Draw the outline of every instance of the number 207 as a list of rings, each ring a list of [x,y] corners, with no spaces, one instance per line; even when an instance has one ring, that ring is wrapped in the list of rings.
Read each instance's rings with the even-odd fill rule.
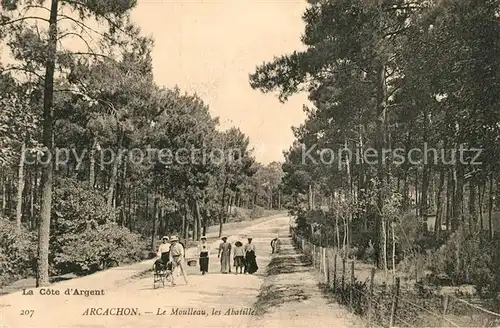
[[[27,316],[32,317],[34,313],[34,310],[21,310],[21,311],[20,315],[25,316]]]

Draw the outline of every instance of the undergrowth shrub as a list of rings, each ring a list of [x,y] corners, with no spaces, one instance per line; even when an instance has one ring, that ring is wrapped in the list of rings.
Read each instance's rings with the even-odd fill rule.
[[[33,275],[36,261],[36,235],[22,228],[20,232],[16,230],[15,223],[4,218],[0,218],[0,285],[7,284],[17,279],[21,279]]]
[[[54,259],[54,264],[57,270],[62,273],[73,272],[77,274],[87,274],[97,271],[105,260],[114,260],[120,263],[132,261],[140,260],[142,256],[142,251],[147,247],[140,235],[131,232],[126,228],[117,225],[116,223],[110,222],[89,230],[82,234],[74,235],[70,238],[66,239],[66,243],[62,247],[62,252],[57,255]]]
[[[119,262],[139,260],[143,251],[147,248],[139,236],[126,228],[115,224],[116,213],[107,207],[104,195],[86,185],[71,179],[58,179],[54,191],[54,202],[52,210],[52,221],[50,245],[50,261],[52,274],[59,274],[74,273],[79,275],[91,273],[98,270],[104,260],[111,259]]]
[[[265,212],[264,208],[257,206],[255,206],[251,211],[249,214],[249,217],[252,218],[259,218],[264,216],[265,214]]]
[[[477,282],[479,289],[490,279],[489,274],[489,263],[491,263],[490,253],[487,246],[481,239],[481,235],[470,231],[468,227],[464,225],[456,230],[445,243],[434,253],[434,262],[430,269],[436,274],[445,273],[452,281],[456,285]]]
[[[489,299],[496,302],[500,300],[500,273],[498,269],[500,266],[500,255],[498,251],[500,244],[500,240],[497,236],[491,241],[489,236],[475,227],[470,228],[466,225],[463,225],[456,230],[439,250],[434,255],[434,260],[431,268],[434,275],[445,274],[449,277],[454,285],[467,284],[473,284],[478,295],[485,299]]]

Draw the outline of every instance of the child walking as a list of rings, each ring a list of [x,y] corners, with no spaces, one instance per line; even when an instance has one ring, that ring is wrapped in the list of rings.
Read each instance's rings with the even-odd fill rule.
[[[236,268],[236,274],[241,273],[243,273],[245,266],[245,260],[244,255],[245,257],[245,251],[243,245],[240,241],[235,242],[234,257],[234,264]],[[239,268],[239,273],[238,271]]]

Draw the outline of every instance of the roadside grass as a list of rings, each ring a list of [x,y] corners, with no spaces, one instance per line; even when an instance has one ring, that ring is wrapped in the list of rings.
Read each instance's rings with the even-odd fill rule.
[[[300,302],[308,299],[309,297],[301,284],[293,284],[287,283],[287,275],[298,273],[310,270],[310,264],[304,256],[296,253],[295,249],[291,247],[287,247],[285,242],[279,254],[274,256],[266,268],[266,272],[264,282],[261,287],[256,303],[254,305],[257,315],[261,316],[268,312],[271,308],[280,306],[288,302]]]

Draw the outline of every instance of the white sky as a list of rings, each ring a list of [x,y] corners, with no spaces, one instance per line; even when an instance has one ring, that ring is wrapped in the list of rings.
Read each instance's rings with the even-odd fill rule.
[[[196,1],[138,0],[138,5],[133,12],[134,21],[140,26],[144,34],[153,36],[155,43],[153,54],[153,66],[156,83],[169,87],[178,85],[182,91],[195,92],[209,105],[212,113],[220,118],[222,127],[237,126],[250,137],[251,145],[255,147],[255,155],[257,160],[265,164],[275,160],[279,161],[283,160],[282,151],[290,146],[294,139],[291,130],[291,126],[300,124],[306,118],[302,111],[302,103],[308,103],[306,95],[297,95],[284,104],[280,103],[275,95],[262,93],[249,87],[248,74],[253,73],[256,66],[277,56],[301,49],[300,37],[304,29],[301,17],[306,7],[306,0],[259,1],[254,0]]]
[[[143,34],[152,36],[155,41],[153,53],[153,69],[156,82],[167,87],[178,85],[183,92],[196,93],[208,104],[213,115],[219,117],[223,129],[236,125],[249,137],[257,160],[264,164],[283,160],[282,151],[290,146],[294,139],[291,128],[303,122],[305,118],[302,108],[303,103],[309,104],[306,94],[300,94],[290,98],[285,104],[281,104],[275,94],[264,94],[250,87],[248,78],[257,66],[278,56],[304,48],[299,39],[305,28],[301,17],[307,5],[306,0],[222,0],[218,1],[168,0],[138,0],[138,4],[132,13],[133,20],[141,27]],[[78,40],[67,39],[64,44],[70,48],[85,46]],[[0,52],[0,58],[5,64],[10,61],[6,46]],[[48,16],[47,11],[29,11],[41,16]]]

